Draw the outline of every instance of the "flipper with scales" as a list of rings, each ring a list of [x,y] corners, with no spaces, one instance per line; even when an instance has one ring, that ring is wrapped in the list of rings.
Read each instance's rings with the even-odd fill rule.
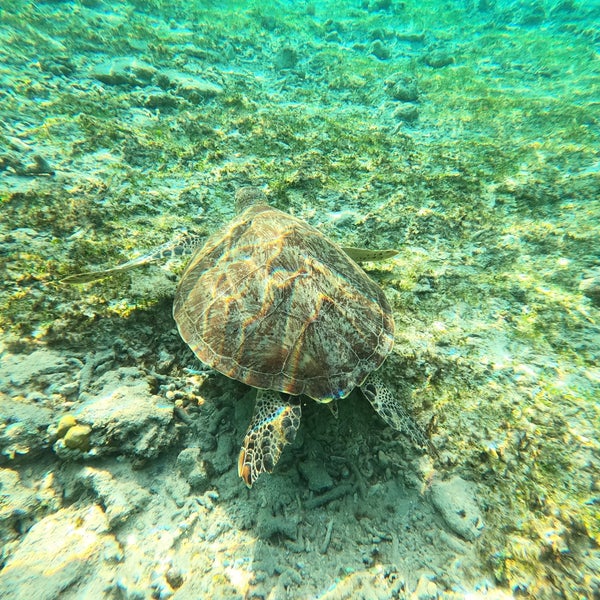
[[[297,397],[279,393],[271,390],[258,390],[253,416],[249,426],[240,452],[238,464],[238,474],[250,488],[261,473],[266,472],[270,473],[276,465],[285,446],[293,441],[300,424],[301,414],[301,406]]]
[[[426,434],[405,408],[397,399],[376,373],[371,373],[360,387],[362,392],[382,419],[392,428],[403,433],[409,437],[414,446],[420,449],[428,451],[432,455],[437,456],[437,451],[431,443]]]
[[[161,260],[192,253],[202,242],[204,237],[182,232],[173,239],[144,255],[107,269],[96,271],[92,271],[75,274],[62,279],[61,283],[74,284],[88,283],[109,277],[119,273],[157,262]]]

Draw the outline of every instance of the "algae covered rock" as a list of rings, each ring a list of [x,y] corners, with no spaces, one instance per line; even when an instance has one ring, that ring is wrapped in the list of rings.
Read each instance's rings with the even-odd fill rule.
[[[109,526],[106,516],[99,506],[93,505],[82,509],[66,508],[44,518],[31,528],[0,573],[0,587],[3,597],[19,600],[52,600],[59,597],[77,598],[103,598],[114,577],[114,563],[120,559],[121,549],[115,538],[108,532]]]
[[[304,478],[307,480],[308,488],[312,491],[319,493],[330,489],[333,487],[334,483],[331,477],[327,471],[322,461],[312,460],[299,463],[299,469]]]
[[[105,509],[106,515],[111,527],[124,522],[132,515],[144,508],[150,500],[150,493],[138,485],[128,477],[117,478],[109,471],[87,466],[81,469],[75,476],[76,487],[82,486],[93,493]]]
[[[484,524],[481,513],[476,501],[476,490],[474,484],[457,477],[444,481],[437,481],[432,484],[430,494],[432,503],[440,513],[448,527],[455,533],[467,541],[472,541],[481,535]]]
[[[402,103],[394,110],[393,115],[397,120],[405,122],[410,123],[414,122],[418,120],[418,110],[417,106],[411,103]]]
[[[179,431],[175,426],[173,418],[173,406],[150,392],[150,385],[143,372],[134,367],[126,367],[104,373],[94,385],[95,393],[85,393],[81,395],[82,404],[71,415],[76,421],[54,445],[54,449],[63,459],[76,459],[84,456],[100,456],[110,454],[128,455],[143,461],[156,457],[165,448],[173,444],[178,439]],[[65,429],[64,416],[59,423],[59,428]]]
[[[168,69],[160,72],[157,78],[157,82],[160,87],[164,89],[174,89],[178,96],[185,98],[191,102],[198,102],[204,99],[216,96],[222,94],[224,90],[221,86],[197,75],[192,75],[174,70]]]
[[[205,463],[201,457],[201,452],[199,448],[186,448],[177,456],[177,467],[192,489],[196,491],[203,491],[208,487],[209,479]]]
[[[18,536],[21,531],[25,531],[29,526],[49,510],[56,509],[60,502],[52,486],[54,477],[50,474],[34,485],[26,485],[22,480],[18,471],[10,469],[0,469],[0,538],[3,542],[5,552],[10,542]],[[2,560],[2,552],[0,552],[0,560]]]
[[[156,73],[157,69],[145,62],[132,57],[121,57],[97,65],[91,70],[90,75],[94,78],[108,85],[120,85],[125,84],[142,86],[148,84]]]
[[[394,100],[405,102],[416,102],[419,98],[419,92],[416,79],[411,76],[398,76],[386,81],[386,84],[388,88],[388,92]]]
[[[52,419],[52,411],[36,402],[23,398],[11,398],[0,396],[0,464],[24,455],[35,455],[49,447],[49,439],[45,432],[49,423]]]

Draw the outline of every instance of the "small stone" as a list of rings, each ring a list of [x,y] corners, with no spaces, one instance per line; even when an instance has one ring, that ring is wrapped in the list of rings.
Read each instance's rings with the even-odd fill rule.
[[[476,499],[476,488],[474,484],[459,477],[454,477],[446,481],[436,481],[431,485],[430,494],[432,503],[440,513],[448,527],[456,534],[467,541],[472,541],[481,535],[484,524]]]
[[[390,93],[394,99],[404,102],[413,102],[418,100],[419,94],[416,82],[412,77],[403,77],[391,86]]]
[[[424,57],[425,64],[433,68],[440,68],[456,62],[453,56],[442,51],[434,51]]]
[[[120,57],[107,62],[96,65],[91,72],[91,76],[100,81],[108,85],[120,85],[124,84],[135,85],[147,85],[157,72],[156,68],[149,64],[132,57]]]
[[[308,488],[312,491],[319,493],[330,489],[333,487],[334,483],[331,477],[321,462],[315,461],[307,461],[299,464],[299,470],[308,482]]]
[[[422,575],[419,579],[417,586],[414,593],[412,595],[413,600],[434,600],[439,597],[437,585],[428,576]]]
[[[90,449],[89,440],[91,432],[91,427],[84,425],[75,425],[68,430],[64,437],[64,442],[67,447],[73,449],[78,449],[82,451],[86,451]]]
[[[178,589],[183,584],[184,580],[182,573],[175,567],[171,567],[166,574],[166,579],[171,588]]]
[[[293,48],[287,46],[280,49],[277,53],[274,58],[274,65],[276,69],[281,70],[285,70],[292,69],[295,67],[299,60],[297,51]]]
[[[389,457],[386,453],[381,450],[379,450],[378,455],[378,460],[382,467],[388,467],[391,463],[391,461]]]
[[[373,42],[370,51],[372,55],[381,60],[388,60],[392,54],[390,48],[384,44],[379,40]]]
[[[77,423],[73,415],[67,414],[62,417],[59,421],[57,426],[56,433],[57,438],[63,438],[70,428],[74,427]]]
[[[418,118],[418,108],[414,104],[408,103],[403,103],[394,111],[393,116],[397,119],[401,121],[408,122],[415,122]]]
[[[185,478],[196,468],[200,460],[200,448],[187,448],[180,452],[177,458],[177,467]]]
[[[187,478],[187,481],[192,489],[197,492],[201,492],[206,490],[209,485],[210,481],[208,474],[202,462],[198,467],[191,471]]]
[[[63,396],[67,397],[74,396],[78,393],[79,389],[79,383],[76,381],[72,381],[67,383],[66,383],[58,388],[57,392]]]
[[[49,163],[46,158],[37,154],[32,156],[33,162],[26,166],[25,169],[26,174],[35,175],[40,174],[44,174],[55,175],[55,171]]]
[[[181,451],[177,458],[177,466],[191,488],[196,491],[205,491],[209,484],[209,477],[206,468],[206,463],[200,459],[200,448],[188,448]]]

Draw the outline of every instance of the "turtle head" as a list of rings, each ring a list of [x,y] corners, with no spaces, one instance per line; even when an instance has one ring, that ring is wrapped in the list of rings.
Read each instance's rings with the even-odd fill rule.
[[[246,186],[238,189],[235,194],[236,212],[238,215],[252,205],[263,204],[268,204],[267,198],[264,192],[261,188],[249,186]]]

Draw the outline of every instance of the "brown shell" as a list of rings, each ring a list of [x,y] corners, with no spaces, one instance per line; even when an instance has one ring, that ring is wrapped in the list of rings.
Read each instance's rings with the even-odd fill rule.
[[[174,303],[174,317],[181,335],[202,362],[227,376],[258,388],[269,389],[296,395],[305,394],[318,401],[325,401],[346,396],[383,362],[393,346],[394,325],[390,307],[381,289],[336,245],[307,223],[267,205],[255,205],[247,209],[224,228],[213,234],[191,259],[178,286]]]

